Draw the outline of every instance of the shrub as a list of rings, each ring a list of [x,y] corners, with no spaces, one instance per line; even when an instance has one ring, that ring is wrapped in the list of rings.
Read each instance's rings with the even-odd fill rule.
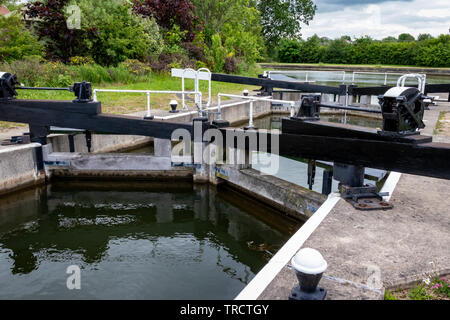
[[[137,76],[143,76],[148,74],[151,72],[151,68],[147,65],[143,63],[138,60],[133,59],[129,59],[123,62],[122,62],[121,66],[124,66],[128,72]]]
[[[84,44],[95,61],[102,65],[117,65],[127,59],[140,59],[147,55],[158,54],[160,38],[158,32],[154,33],[157,29],[153,20],[146,19],[133,15],[130,11],[130,6],[125,3],[113,1],[78,0],[77,5],[81,8],[82,16],[82,30],[95,30],[94,36],[85,39]]]
[[[167,30],[171,30],[176,24],[182,31],[186,31],[186,40],[191,41],[195,38],[196,24],[198,26],[197,19],[193,13],[194,7],[190,0],[167,0],[163,1],[157,0],[134,0],[133,5],[133,12],[144,17],[154,17],[158,25]]]
[[[12,14],[8,17],[0,16],[0,61],[11,61],[23,58],[27,56],[41,56],[43,53],[43,46],[38,41],[36,37],[27,30],[20,16],[16,14]]]
[[[91,57],[87,57],[75,56],[76,57],[71,57],[69,60],[69,64],[72,65],[83,65],[94,64],[95,62]]]
[[[30,19],[35,19],[31,24],[40,39],[44,41],[48,59],[56,59],[68,62],[69,58],[75,56],[82,56],[86,55],[86,48],[83,44],[86,38],[91,36],[94,30],[81,30],[68,28],[65,13],[65,7],[69,4],[69,0],[45,0],[37,1],[27,4],[25,13]]]
[[[219,34],[216,34],[211,37],[212,42],[210,50],[210,55],[213,59],[214,63],[213,70],[215,72],[222,72],[225,62],[225,60],[227,56],[227,50],[223,47],[221,38]]]
[[[298,41],[294,40],[286,39],[282,39],[280,43],[280,45],[278,49],[278,58],[280,62],[291,63],[300,62],[302,57],[301,52],[301,45]]]
[[[238,64],[237,59],[233,56],[230,56],[226,57],[224,65],[224,71],[227,73],[236,73],[238,70]]]

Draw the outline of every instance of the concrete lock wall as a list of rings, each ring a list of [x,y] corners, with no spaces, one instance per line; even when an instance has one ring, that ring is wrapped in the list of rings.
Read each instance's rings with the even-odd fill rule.
[[[92,142],[91,153],[100,153],[120,151],[124,151],[137,148],[141,145],[146,145],[154,139],[148,137],[128,135],[102,135],[92,134]],[[68,135],[62,134],[55,134],[48,137],[47,142],[52,144],[53,150],[55,152],[70,152]],[[78,134],[74,136],[75,152],[87,153],[88,151],[86,143],[86,138],[85,134]]]
[[[0,194],[4,194],[13,191],[42,183],[45,181],[45,173],[38,171],[37,167],[36,148],[41,146],[38,144],[30,144],[28,145],[0,149]]]
[[[225,165],[216,168],[219,178],[224,180],[235,188],[240,190],[261,201],[281,211],[294,218],[305,221],[315,213],[326,200],[326,196],[272,176],[262,174],[258,171],[250,168],[244,169],[240,169],[235,166]]]

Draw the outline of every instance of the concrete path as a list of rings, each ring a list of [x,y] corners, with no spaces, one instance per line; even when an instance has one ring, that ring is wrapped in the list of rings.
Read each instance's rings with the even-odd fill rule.
[[[366,212],[356,210],[342,198],[303,246],[319,250],[327,261],[329,267],[320,285],[328,290],[328,299],[384,299],[384,288],[394,289],[407,286],[433,275],[450,275],[450,181],[409,175],[402,175],[392,196],[391,201],[394,206],[394,210]],[[288,264],[274,279],[258,299],[287,299],[292,289],[298,282],[293,271]],[[428,127],[423,134],[432,134],[441,110],[449,109],[448,103],[425,113]],[[450,143],[450,137],[439,136],[441,141]]]

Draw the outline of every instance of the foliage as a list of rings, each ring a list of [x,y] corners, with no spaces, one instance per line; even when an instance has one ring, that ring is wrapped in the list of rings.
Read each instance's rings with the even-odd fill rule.
[[[416,286],[409,292],[408,297],[413,300],[430,300],[433,298],[427,291],[424,285],[422,284],[420,284]]]
[[[442,35],[437,38],[419,41],[412,41],[374,40],[369,37],[365,37],[357,38],[352,42],[342,38],[323,43],[316,34],[305,41],[301,40],[300,41],[283,39],[280,44],[278,55],[278,61],[283,62],[308,63],[317,63],[321,62],[339,64],[368,64],[391,65],[414,65],[432,67],[450,67],[450,35]]]
[[[127,59],[141,59],[146,56],[160,53],[161,42],[156,24],[152,19],[144,19],[134,15],[130,12],[131,7],[119,1],[105,1],[79,0],[75,3],[80,7],[82,14],[82,29],[95,31],[95,35],[84,39],[84,45],[96,62],[102,65],[116,65]]]
[[[297,41],[284,38],[285,39],[282,39],[280,43],[278,55],[279,59],[281,62],[290,63],[296,62],[300,60],[301,58],[301,51],[302,47],[300,43]]]
[[[86,55],[86,49],[83,43],[84,39],[90,36],[93,30],[87,30],[69,29],[67,25],[65,14],[65,10],[70,0],[43,0],[26,4],[26,14],[29,19],[33,19],[32,25],[34,30],[40,39],[44,41],[48,58],[56,59],[68,62],[69,58],[73,56],[82,56]]]
[[[228,54],[226,48],[223,46],[221,36],[218,34],[216,34],[212,36],[212,43],[209,52],[214,61],[214,65],[213,66],[212,71],[217,72],[222,72],[225,62],[225,60]]]
[[[141,76],[149,74],[151,72],[151,68],[147,65],[143,63],[138,60],[133,59],[129,59],[121,63],[122,67],[123,65],[127,70],[127,71],[134,75]]]
[[[154,17],[159,26],[167,30],[171,30],[176,24],[181,30],[186,31],[186,39],[191,42],[194,38],[197,23],[197,19],[194,14],[194,7],[190,0],[167,0],[163,1],[157,0],[134,0],[133,5],[133,11],[137,14],[146,17]]]
[[[301,23],[308,24],[312,19],[316,11],[317,7],[312,0],[260,0],[258,3],[258,8],[261,13],[262,23],[262,31],[265,41],[269,48],[273,48],[281,38],[293,39],[300,36],[301,27]]]
[[[71,65],[84,65],[93,64],[96,62],[90,57],[86,57],[76,56],[70,58],[69,63]]]
[[[261,18],[260,13],[256,7],[256,1],[250,0],[193,0],[196,14],[203,23],[204,31],[203,30],[204,43],[212,47],[212,37],[217,34],[220,36],[222,45],[226,50],[228,54],[232,52],[236,60],[242,60],[249,64],[252,64],[261,59],[265,51],[264,41],[262,35]],[[214,59],[215,64],[222,65],[222,63]],[[215,46],[217,49],[217,42]]]
[[[430,34],[426,33],[424,34],[419,34],[418,39],[417,37],[417,41],[423,41],[433,39],[433,38]]]
[[[224,68],[223,66],[225,72],[228,73],[234,73],[238,72],[238,62],[236,58],[233,56],[231,55],[225,58]]]
[[[392,292],[390,290],[386,290],[385,292],[385,296],[384,299],[387,300],[398,300],[397,296]]]
[[[433,283],[430,287],[430,289],[434,291],[434,293],[435,293],[442,296],[446,298],[450,298],[450,286],[449,288],[450,283],[450,279],[444,278],[436,278]]]
[[[10,61],[20,59],[27,56],[39,55],[37,56],[43,55],[43,48],[34,35],[27,30],[23,21],[22,20],[20,15],[16,14],[12,14],[7,17],[3,16],[0,17],[0,61]]]
[[[398,41],[415,41],[414,35],[413,37],[411,34],[407,33],[403,33],[398,36]]]

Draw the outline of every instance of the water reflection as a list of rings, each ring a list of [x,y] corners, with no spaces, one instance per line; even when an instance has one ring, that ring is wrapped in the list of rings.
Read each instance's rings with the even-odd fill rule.
[[[243,288],[264,265],[268,254],[272,254],[300,227],[297,223],[281,217],[266,207],[228,191],[219,193],[211,187],[186,184],[170,185],[166,184],[124,185],[73,184],[57,184],[47,188],[28,191],[16,199],[2,199],[0,205],[0,299],[23,298],[143,299],[231,299]],[[66,287],[66,268],[71,264],[79,265],[82,270],[82,290],[69,291]]]
[[[289,158],[272,155],[273,161],[278,161],[279,165],[279,170],[274,176],[281,179],[309,189],[308,180],[308,160],[299,158]],[[341,115],[320,115],[322,121],[342,123],[366,127],[375,128],[382,126],[382,120],[378,119],[362,117],[357,116],[340,114]],[[281,130],[283,117],[287,117],[287,115],[279,114],[275,114],[257,119],[253,122],[257,128],[262,129]],[[312,190],[319,193],[324,192],[324,175],[325,171],[331,171],[333,167],[333,162],[317,161],[316,173]],[[370,184],[376,183],[380,190],[386,175],[386,171],[366,168],[366,178],[365,183]],[[252,168],[267,174],[272,174],[267,169],[267,165],[259,162],[258,152],[253,152],[252,161]],[[331,192],[338,192],[339,186],[339,182],[333,179],[331,186]]]

